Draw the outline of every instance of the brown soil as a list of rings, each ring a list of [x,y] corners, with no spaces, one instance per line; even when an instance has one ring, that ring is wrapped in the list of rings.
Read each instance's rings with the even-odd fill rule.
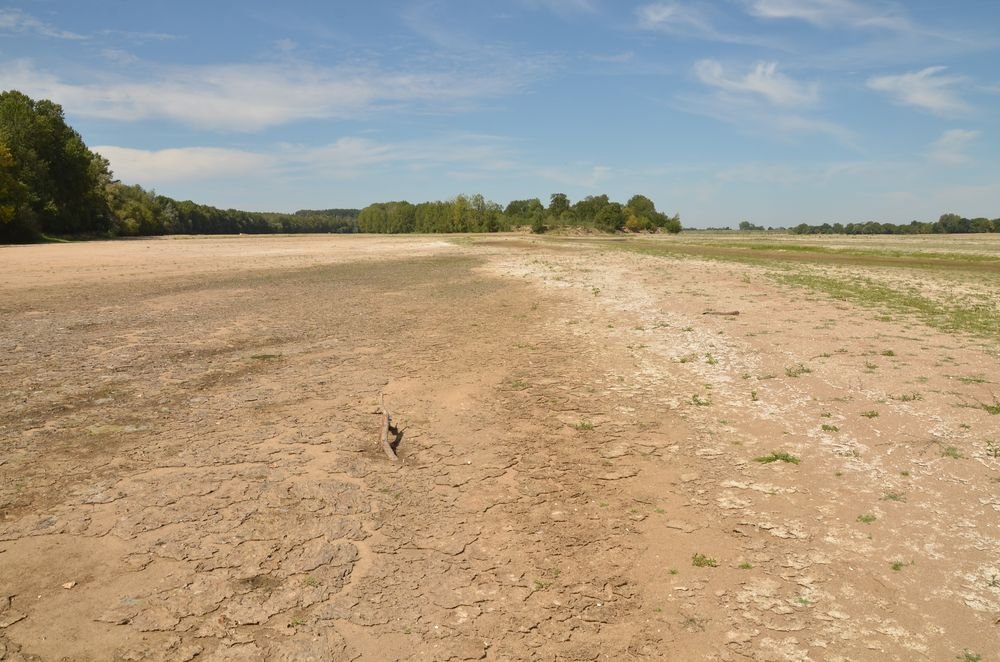
[[[1000,396],[997,349],[990,341],[943,333],[910,320],[774,283],[757,266],[648,256],[511,237],[483,243],[432,238],[240,237],[0,248],[0,660],[285,660],[488,659],[951,660],[969,653],[990,660],[1000,640],[1000,417],[990,412]],[[378,444],[380,391],[403,430],[399,464],[390,463]],[[800,463],[753,461],[774,452],[791,453]]]

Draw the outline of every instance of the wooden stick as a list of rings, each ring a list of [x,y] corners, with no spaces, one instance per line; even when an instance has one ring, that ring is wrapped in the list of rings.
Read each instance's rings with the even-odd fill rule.
[[[737,316],[741,313],[738,311],[719,311],[709,310],[702,313],[704,315],[710,315],[733,316]]]
[[[399,459],[389,441],[389,431],[393,428],[391,415],[386,407],[384,403],[384,394],[380,392],[380,404],[383,414],[383,424],[381,436],[381,442],[383,449],[387,456],[391,461],[398,462]]]

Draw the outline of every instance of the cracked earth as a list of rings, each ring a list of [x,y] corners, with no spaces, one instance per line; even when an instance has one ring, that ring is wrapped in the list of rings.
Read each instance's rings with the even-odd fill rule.
[[[1000,645],[1000,423],[987,407],[1000,393],[997,348],[987,340],[955,335],[774,282],[762,267],[604,251],[589,245],[515,238],[451,242],[427,238],[320,237],[161,239],[0,249],[0,660],[578,660],[615,659],[818,660],[948,660],[972,651],[988,661]],[[389,463],[379,446],[381,392],[401,429],[400,464]],[[795,455],[799,464],[753,461],[777,450]]]

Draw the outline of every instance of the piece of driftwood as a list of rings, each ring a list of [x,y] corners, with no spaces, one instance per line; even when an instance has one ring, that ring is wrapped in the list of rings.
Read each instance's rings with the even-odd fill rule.
[[[732,316],[737,316],[741,313],[738,310],[734,311],[719,311],[709,310],[702,313],[704,315],[709,315]]]
[[[383,416],[383,423],[381,435],[381,444],[385,453],[391,461],[398,462],[399,460],[392,443],[388,439],[391,432],[396,438],[397,444],[400,434],[392,421],[392,417],[384,402],[384,394],[380,392],[380,406]]]

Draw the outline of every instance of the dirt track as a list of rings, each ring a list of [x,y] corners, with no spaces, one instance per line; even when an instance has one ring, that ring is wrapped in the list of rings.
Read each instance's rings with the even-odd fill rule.
[[[973,651],[989,661],[1000,640],[1000,449],[999,419],[984,407],[1000,396],[996,346],[774,283],[758,267],[637,255],[520,239],[474,244],[425,238],[287,237],[169,240],[0,248],[0,659],[148,660],[559,659],[949,660]],[[380,390],[404,429],[400,465],[389,464],[377,444]],[[754,462],[774,450],[795,454],[800,464]],[[702,315],[707,309],[741,312],[738,316]]]

